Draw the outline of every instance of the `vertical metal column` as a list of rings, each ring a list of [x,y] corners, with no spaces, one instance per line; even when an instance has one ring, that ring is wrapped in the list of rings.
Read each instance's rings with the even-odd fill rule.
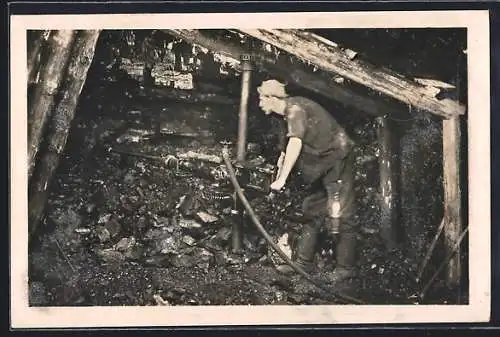
[[[241,96],[239,115],[238,144],[237,142],[237,160],[242,163],[245,161],[246,153],[247,125],[247,118],[248,102],[250,87],[252,66],[250,60],[250,55],[244,54],[241,58],[242,75]]]
[[[246,157],[247,121],[248,102],[249,96],[251,77],[252,66],[250,60],[250,55],[244,54],[241,58],[242,79],[241,90],[241,97],[239,113],[238,139],[237,142],[237,161],[243,165],[245,161]],[[235,215],[232,228],[232,246],[233,252],[239,252],[242,248],[242,244],[243,234],[242,230],[244,218],[243,215],[243,208],[235,192],[234,197],[234,205]]]

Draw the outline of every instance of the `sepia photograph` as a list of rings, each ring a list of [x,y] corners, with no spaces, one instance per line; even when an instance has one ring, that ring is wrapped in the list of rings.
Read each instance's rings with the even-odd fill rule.
[[[11,147],[13,190],[11,206],[21,208],[11,218],[11,251],[12,307],[19,325],[91,326],[90,317],[100,320],[98,326],[113,326],[131,316],[123,325],[250,324],[425,321],[488,320],[489,308],[489,148],[489,40],[487,12],[363,13],[349,18],[347,13],[248,14],[193,14],[189,25],[182,14],[135,15],[95,16],[11,17],[11,73]]]

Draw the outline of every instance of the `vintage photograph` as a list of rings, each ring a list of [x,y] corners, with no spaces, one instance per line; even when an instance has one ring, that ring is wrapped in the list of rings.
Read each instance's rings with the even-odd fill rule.
[[[313,28],[165,28],[153,26],[149,28],[28,29],[24,32],[26,115],[27,249],[27,298],[29,307],[176,307],[366,305],[461,306],[470,304],[469,176],[470,138],[469,89],[470,63],[467,27]]]

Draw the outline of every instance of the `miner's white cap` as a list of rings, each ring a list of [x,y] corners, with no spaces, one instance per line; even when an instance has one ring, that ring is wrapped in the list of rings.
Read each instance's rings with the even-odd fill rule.
[[[257,90],[261,95],[278,97],[282,98],[287,97],[287,95],[285,91],[285,84],[282,83],[276,80],[269,80],[262,82],[261,86],[257,88]]]

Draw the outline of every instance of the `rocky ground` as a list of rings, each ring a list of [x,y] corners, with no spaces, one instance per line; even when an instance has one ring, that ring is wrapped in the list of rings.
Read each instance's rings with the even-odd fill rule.
[[[216,177],[223,167],[196,162],[191,167],[177,170],[173,163],[115,153],[115,149],[166,157],[170,155],[178,157],[191,151],[220,157],[222,134],[234,140],[237,106],[195,103],[188,105],[181,103],[162,104],[137,87],[125,90],[123,84],[106,84],[102,87],[94,86],[84,92],[71,137],[52,189],[43,233],[30,247],[30,300],[32,305],[73,306],[114,305],[146,305],[311,304],[344,303],[340,300],[327,299],[324,293],[300,277],[287,278],[275,272],[273,264],[278,260],[249,220],[245,221],[244,251],[238,255],[231,251],[231,225],[240,219],[232,213],[231,187]],[[361,225],[359,252],[361,281],[350,294],[371,304],[397,303],[418,304],[422,302],[415,295],[422,287],[415,282],[417,261],[411,261],[401,248],[387,253],[378,234],[377,188],[373,174],[376,163],[375,127],[370,119],[356,126],[357,148],[356,182],[358,197],[358,220]],[[284,249],[288,250],[300,228],[300,201],[303,193],[299,182],[294,181],[285,193],[272,202],[266,201],[263,194],[253,194],[251,201],[262,223]],[[335,260],[332,240],[324,235],[316,260],[319,273],[334,267]],[[443,290],[438,281],[423,303],[453,303],[456,299]],[[266,150],[265,146],[250,145],[249,159],[265,160],[272,165],[276,159]],[[184,138],[165,135],[170,132],[183,133]],[[234,132],[223,132],[228,123]],[[122,95],[119,100],[111,99],[118,92]]]

